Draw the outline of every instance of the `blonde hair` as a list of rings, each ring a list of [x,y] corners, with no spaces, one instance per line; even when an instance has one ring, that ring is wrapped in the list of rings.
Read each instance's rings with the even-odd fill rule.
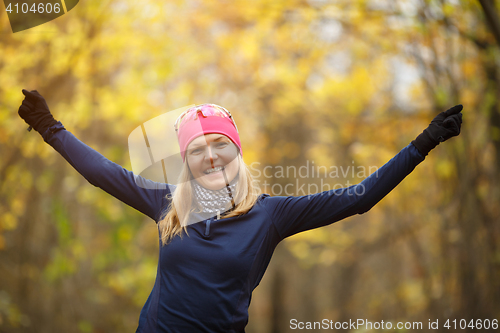
[[[166,245],[177,235],[182,236],[182,231],[187,232],[187,227],[190,213],[196,211],[196,207],[193,207],[193,189],[191,183],[193,178],[186,161],[183,165],[179,178],[178,184],[173,194],[168,196],[167,199],[171,199],[167,209],[164,213],[164,217],[158,222],[161,235],[162,244]],[[256,202],[260,193],[260,189],[253,184],[254,180],[248,168],[240,154],[238,154],[238,181],[234,197],[234,202],[237,203],[235,208],[221,218],[227,218],[246,214],[253,206]],[[182,221],[178,217],[182,216]]]

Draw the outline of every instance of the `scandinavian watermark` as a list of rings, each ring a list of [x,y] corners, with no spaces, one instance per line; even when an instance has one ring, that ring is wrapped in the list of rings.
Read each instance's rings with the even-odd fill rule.
[[[292,165],[284,166],[280,165],[272,166],[264,166],[259,162],[255,162],[249,165],[250,171],[254,179],[254,186],[259,187],[264,193],[268,193],[274,196],[309,196],[317,193],[329,195],[343,195],[343,194],[360,196],[364,194],[366,189],[362,182],[355,183],[348,179],[343,182],[339,180],[348,178],[355,179],[364,179],[368,177],[373,177],[378,178],[378,172],[379,168],[376,166],[355,166],[353,161],[351,165],[341,166],[321,166],[315,165],[315,162],[307,160],[305,165],[297,166]]]
[[[336,321],[328,319],[324,319],[320,321],[300,321],[296,319],[290,319],[289,324],[290,329],[295,330],[348,330],[360,330],[364,331],[373,330],[402,330],[406,331],[421,330],[436,330],[440,329],[455,330],[462,330],[473,329],[482,330],[499,329],[499,324],[498,319],[452,319],[451,318],[444,320],[434,320],[428,319],[428,322],[414,321],[373,321],[366,319],[358,319],[346,321]]]

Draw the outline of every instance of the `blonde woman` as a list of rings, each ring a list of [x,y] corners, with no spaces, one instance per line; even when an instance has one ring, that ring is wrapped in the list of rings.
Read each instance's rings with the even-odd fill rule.
[[[259,194],[253,185],[251,174],[243,159],[243,151],[235,122],[228,110],[213,104],[196,105],[180,115],[174,125],[177,134],[183,165],[178,185],[173,187],[140,177],[112,162],[80,141],[53,118],[43,97],[36,91],[22,90],[25,97],[18,114],[32,127],[80,173],[91,183],[152,218],[157,224],[160,243],[157,277],[153,288],[140,314],[137,332],[147,333],[172,332],[243,332],[248,321],[248,310],[252,292],[260,282],[277,244],[287,237],[308,230],[328,225],[352,215],[366,213],[409,174],[425,157],[439,143],[459,134],[462,121],[461,104],[437,115],[428,128],[380,169],[357,185],[306,196],[274,196]]]

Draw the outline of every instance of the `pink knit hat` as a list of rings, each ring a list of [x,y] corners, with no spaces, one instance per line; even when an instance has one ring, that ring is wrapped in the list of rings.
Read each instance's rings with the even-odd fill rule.
[[[181,155],[185,162],[185,153],[190,142],[201,135],[210,134],[222,134],[228,137],[239,149],[240,154],[242,155],[242,150],[238,131],[235,123],[230,113],[223,107],[213,104],[199,104],[187,110],[179,116],[174,126],[177,133]]]

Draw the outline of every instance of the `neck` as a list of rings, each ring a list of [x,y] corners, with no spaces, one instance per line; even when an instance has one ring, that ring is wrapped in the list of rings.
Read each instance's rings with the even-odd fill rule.
[[[233,206],[236,189],[238,182],[238,174],[229,184],[220,189],[216,190],[211,190],[206,188],[202,186],[197,182],[193,182],[194,198],[195,203],[199,205],[203,212],[210,213],[222,213],[234,207]]]

